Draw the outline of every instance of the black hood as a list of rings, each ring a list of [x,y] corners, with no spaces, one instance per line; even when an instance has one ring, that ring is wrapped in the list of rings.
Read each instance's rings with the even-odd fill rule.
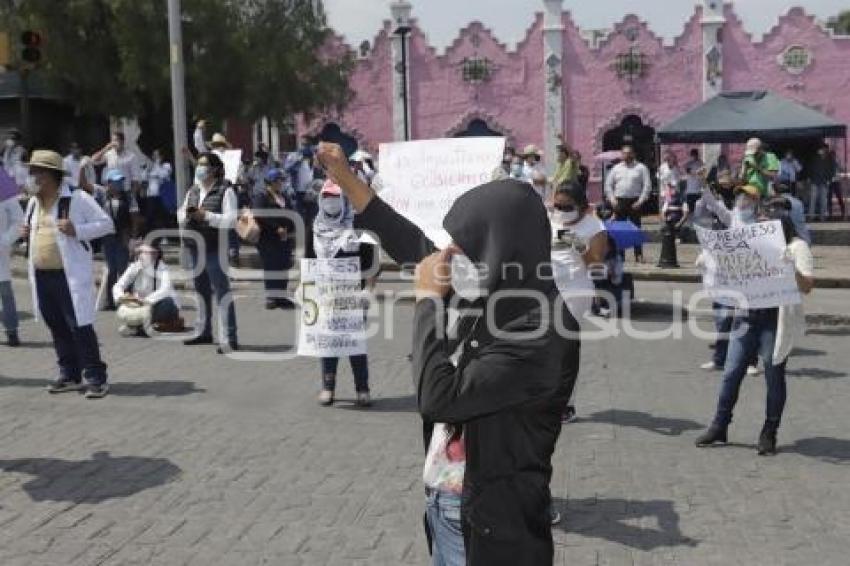
[[[539,196],[529,184],[510,179],[490,182],[472,189],[457,199],[442,223],[453,240],[474,263],[487,265],[487,271],[484,284],[489,296],[496,292],[512,290],[533,291],[549,295],[554,289],[550,267],[551,255],[551,228],[546,210]],[[526,299],[500,299],[497,310],[497,324],[501,325],[540,303]]]

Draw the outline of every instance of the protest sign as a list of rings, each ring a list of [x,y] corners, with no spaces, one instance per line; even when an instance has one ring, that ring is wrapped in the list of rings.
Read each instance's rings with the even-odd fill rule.
[[[225,170],[225,178],[232,183],[236,184],[238,177],[239,171],[242,165],[242,150],[236,149],[238,150],[224,150],[221,155]]]
[[[785,259],[786,241],[780,220],[747,225],[727,230],[707,230],[697,226],[696,230],[702,249],[705,270],[703,280],[705,289],[714,300],[723,305],[746,308],[767,308],[800,303],[801,299],[796,283],[794,263]]]
[[[358,257],[324,260],[316,259],[301,259],[301,283],[298,293],[302,314],[299,332],[298,351],[299,356],[322,357],[341,357],[366,353],[366,329],[364,295],[361,286],[360,261]]]
[[[439,247],[446,247],[452,240],[442,227],[443,219],[457,198],[472,188],[492,180],[494,172],[501,164],[505,147],[505,139],[494,137],[476,138],[455,138],[381,144],[380,148],[379,167],[382,183],[381,197],[394,209],[418,226]]]

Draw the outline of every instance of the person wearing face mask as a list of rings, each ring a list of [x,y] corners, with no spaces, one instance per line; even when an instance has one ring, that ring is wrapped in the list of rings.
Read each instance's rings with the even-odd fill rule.
[[[415,225],[398,213],[349,171],[344,153],[336,144],[320,144],[318,157],[332,179],[338,182],[358,213],[357,226],[376,233],[385,251],[399,264],[417,263],[412,366],[419,411],[422,415],[426,461],[423,471],[427,507],[426,522],[434,565],[463,564],[470,566],[551,566],[554,552],[551,530],[551,458],[561,427],[566,371],[578,371],[577,323],[561,299],[550,273],[552,229],[543,203],[530,186],[511,179],[493,181],[472,189],[456,200],[442,223],[451,243],[442,251]],[[465,256],[479,274],[476,294],[453,292],[456,256]],[[447,332],[445,304],[458,314],[455,326]]]
[[[106,177],[107,183],[106,192],[102,206],[113,222],[115,229],[114,233],[103,237],[101,241],[102,249],[108,270],[107,278],[104,282],[105,303],[104,310],[113,311],[117,309],[117,305],[112,299],[110,292],[118,278],[127,268],[130,253],[129,248],[132,226],[130,198],[125,189],[125,178],[121,170],[108,171]]]
[[[509,178],[522,181],[530,181],[525,175],[525,165],[522,157],[516,155],[513,159],[511,164]]]
[[[265,185],[262,191],[253,193],[252,208],[255,220],[260,228],[260,236],[256,246],[266,273],[263,281],[266,295],[265,309],[292,309],[296,305],[288,298],[281,295],[287,291],[288,281],[280,273],[293,267],[292,249],[295,233],[295,225],[291,218],[280,216],[286,211],[294,212],[294,207],[284,188],[286,173],[280,169],[272,169],[265,175]]]
[[[136,154],[126,148],[125,137],[123,132],[118,131],[113,133],[110,142],[92,156],[92,163],[96,166],[105,165],[104,175],[114,171],[120,171],[123,176],[123,188],[126,193],[135,197],[139,186],[141,168]]]
[[[736,310],[732,327],[733,337],[730,342],[715,416],[710,426],[696,441],[697,448],[727,442],[727,432],[739,394],[740,387],[747,372],[748,360],[755,354],[763,359],[767,393],[764,424],[758,438],[757,453],[762,456],[776,454],[777,434],[786,402],[786,363],[795,343],[805,331],[805,315],[802,303],[771,308]],[[780,220],[787,245],[783,258],[794,267],[798,290],[803,296],[808,295],[814,287],[814,262],[810,247],[806,242],[797,236],[793,223],[786,213],[791,208],[784,204],[768,210],[759,220]]]
[[[329,180],[323,184],[318,201],[319,209],[313,226],[314,247],[317,259],[335,259],[351,257],[359,257],[361,266],[361,272],[365,274],[374,267],[375,255],[374,246],[360,242],[358,234],[353,228],[354,212],[347,198],[343,196],[339,187]],[[366,354],[349,356],[355,383],[356,397],[356,404],[361,407],[367,407],[371,405],[369,382],[368,359]],[[334,404],[338,358],[321,358],[322,388],[318,400],[321,405],[328,406]],[[368,281],[364,279],[362,283],[364,288],[374,286],[374,278]]]
[[[121,276],[111,290],[114,302],[120,306],[116,315],[120,323],[119,332],[122,336],[144,336],[147,328],[152,326],[156,332],[176,333],[184,331],[184,325],[179,313],[179,304],[177,295],[173,287],[168,267],[162,259],[162,252],[158,247],[144,243],[137,250],[137,258]]]
[[[161,149],[155,149],[152,153],[150,166],[147,171],[147,186],[141,208],[144,214],[145,236],[152,231],[167,227],[168,212],[163,202],[161,192],[163,185],[171,181],[172,173],[172,165],[164,160]]]
[[[578,174],[577,164],[574,160],[569,147],[567,146],[562,134],[558,136],[561,143],[557,147],[557,166],[556,171],[552,179],[552,187],[558,187],[576,181]]]
[[[725,204],[708,186],[704,187],[702,197],[697,203],[694,217],[696,223],[707,229],[734,229],[756,221],[758,208],[761,200],[759,187],[747,185],[734,189],[734,205],[731,211]],[[734,311],[730,308],[715,302],[712,306],[714,314],[717,336],[712,360],[701,365],[701,370],[722,371],[726,366],[729,343],[729,337],[734,321]],[[747,375],[758,375],[758,354],[750,354],[746,370]],[[696,260],[696,266],[701,270],[704,266],[704,258],[701,253]]]
[[[215,153],[209,152],[201,155],[198,159],[195,175],[195,182],[187,192],[185,199],[177,211],[178,223],[186,236],[184,242],[189,252],[192,265],[196,267],[200,261],[204,269],[195,275],[194,285],[204,304],[205,315],[201,332],[197,337],[184,343],[188,346],[213,344],[212,319],[216,318],[219,323],[227,326],[219,329],[218,352],[223,355],[228,349],[234,351],[238,349],[235,307],[230,292],[230,282],[222,267],[222,257],[226,258],[228,232],[235,228],[238,212],[237,196],[234,190],[224,178],[224,163]],[[213,309],[212,298],[214,292],[216,300],[216,309]]]
[[[559,187],[554,196],[554,208],[551,218],[553,240],[551,258],[555,283],[575,319],[581,323],[591,310],[596,288],[591,274],[592,270],[604,264],[608,248],[608,240],[604,224],[590,212],[585,192],[582,186],[575,182]],[[568,402],[563,415],[563,422],[570,422],[576,418],[575,405],[569,404],[574,388],[577,375],[568,365],[565,369],[564,377]]]
[[[644,203],[649,199],[652,187],[649,170],[645,165],[637,161],[634,150],[631,146],[627,145],[622,148],[623,160],[612,168],[606,177],[604,190],[606,198],[613,210],[616,220],[631,220],[637,227],[641,226],[641,211]],[[635,258],[639,263],[643,263],[643,249],[638,245],[635,249]]]
[[[18,200],[18,190],[15,181],[4,169],[0,168],[0,309],[2,309],[2,323],[6,333],[7,345],[11,347],[16,347],[20,345],[18,330],[19,323],[16,303],[11,280],[11,255],[14,244],[18,240],[23,218],[23,212]]]
[[[530,183],[534,173],[538,172],[545,175],[546,173],[545,169],[542,163],[542,153],[534,144],[526,146],[523,152],[523,156],[524,161],[523,168],[523,180]]]
[[[58,393],[85,390],[87,398],[95,399],[104,397],[108,391],[106,365],[102,362],[97,337],[93,327],[95,316],[94,268],[90,242],[113,233],[113,221],[87,192],[72,189],[66,181],[61,155],[52,151],[38,150],[33,152],[29,165],[30,176],[26,188],[30,195],[21,234],[29,243],[28,271],[33,297],[33,310],[40,314],[50,330],[58,359],[59,375],[48,387],[49,393]],[[84,377],[87,387],[81,384]]]

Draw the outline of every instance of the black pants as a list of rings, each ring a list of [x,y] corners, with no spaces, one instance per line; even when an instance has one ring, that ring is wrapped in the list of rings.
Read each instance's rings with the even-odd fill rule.
[[[145,197],[142,201],[141,205],[144,219],[144,227],[143,236],[147,236],[150,232],[167,227],[169,214],[162,201],[159,197]]]
[[[40,312],[52,335],[60,372],[60,379],[79,383],[83,376],[90,385],[101,385],[107,381],[106,365],[101,361],[98,340],[92,325],[78,326],[72,300],[64,271],[37,271],[35,273],[35,282]]]
[[[291,251],[290,244],[277,238],[261,238],[256,246],[262,262],[264,271],[267,272],[264,279],[264,287],[266,291],[273,291],[275,292],[286,291],[288,284],[288,280],[280,277],[278,274],[268,272],[278,272],[286,270],[292,267]],[[269,297],[270,299],[281,297]]]
[[[837,199],[841,213],[841,218],[846,217],[846,207],[842,190],[841,183],[838,181],[833,181],[829,186],[829,191],[827,199],[827,214],[831,219],[832,215],[832,200],[834,196]]]
[[[635,224],[639,229],[642,225],[642,214],[640,210],[634,210],[633,205],[640,199],[636,198],[618,198],[616,199],[617,203],[614,213],[615,219],[619,221],[625,220],[629,220]],[[643,258],[643,250],[642,246],[637,246],[635,249],[635,258]]]

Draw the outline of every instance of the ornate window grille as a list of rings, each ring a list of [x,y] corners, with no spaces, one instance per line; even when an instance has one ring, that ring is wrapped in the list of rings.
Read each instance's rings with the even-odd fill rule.
[[[798,45],[788,47],[780,56],[779,61],[780,65],[786,69],[789,73],[796,74],[800,74],[805,71],[812,62],[813,58],[811,51],[805,47]]]
[[[490,59],[474,57],[475,58],[464,58],[462,65],[462,75],[464,82],[476,84],[488,81],[491,77],[493,69]]]
[[[615,63],[615,67],[618,77],[630,81],[634,81],[645,77],[649,69],[649,65],[646,60],[646,56],[633,46],[628,52],[617,55]]]

